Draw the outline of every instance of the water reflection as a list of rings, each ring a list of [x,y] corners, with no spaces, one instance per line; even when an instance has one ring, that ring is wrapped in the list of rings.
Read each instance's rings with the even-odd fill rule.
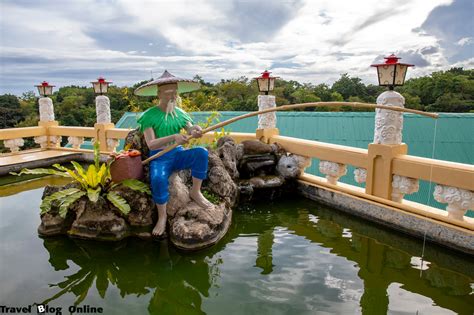
[[[78,304],[84,301],[94,284],[99,295],[104,298],[110,285],[118,288],[121,297],[132,295],[140,296],[154,293],[149,302],[148,309],[150,313],[202,314],[201,308],[202,296],[208,296],[210,288],[218,274],[215,269],[220,262],[218,260],[213,264],[203,257],[188,257],[175,252],[166,242],[156,243],[146,243],[136,240],[125,241],[117,244],[108,244],[57,238],[44,239],[44,246],[50,254],[49,262],[55,270],[66,270],[71,267],[71,263],[79,266],[79,270],[65,277],[64,281],[49,285],[58,289],[57,293],[42,302],[50,303],[68,292],[76,297],[74,304]]]
[[[216,246],[202,252],[191,254],[180,253],[166,243],[140,241],[131,239],[118,243],[99,243],[61,238],[39,239],[35,233],[39,223],[38,210],[42,189],[24,191],[10,189],[0,201],[0,305],[17,305],[46,301],[52,306],[68,306],[74,303],[83,305],[102,306],[106,314],[231,314],[235,313],[290,314],[323,312],[328,313],[351,313],[380,314],[396,312],[445,313],[449,310],[462,314],[474,314],[474,263],[472,259],[429,244],[421,261],[422,241],[405,236],[305,200],[282,200],[275,204],[263,203],[235,211],[229,234]]]
[[[391,285],[409,292],[431,299],[434,305],[462,314],[473,314],[474,306],[471,285],[474,280],[474,264],[469,258],[432,245],[426,246],[424,259],[430,263],[423,273],[413,263],[421,254],[421,241],[388,231],[363,221],[306,201],[298,203],[298,210],[291,201],[272,205],[257,205],[256,209],[235,211],[233,224],[228,234],[218,245],[199,253],[189,254],[180,253],[166,243],[146,242],[131,240],[113,244],[78,241],[64,238],[44,239],[43,244],[49,254],[49,262],[54,270],[73,270],[63,281],[50,285],[56,289],[54,295],[45,298],[45,302],[51,303],[65,294],[74,294],[76,303],[82,303],[91,294],[93,285],[102,299],[112,285],[118,289],[122,298],[130,295],[145,296],[149,299],[148,310],[149,314],[205,314],[203,303],[222,294],[220,286],[229,275],[221,271],[223,264],[234,265],[232,260],[224,261],[221,254],[231,250],[232,245],[244,239],[256,239],[253,259],[265,286],[274,286],[278,277],[283,279],[279,264],[294,264],[293,268],[298,269],[299,264],[305,264],[304,250],[320,251],[315,257],[328,254],[345,258],[348,263],[356,266],[357,276],[364,284],[359,293],[353,287],[357,285],[337,274],[342,272],[331,266],[325,272],[323,284],[326,290],[287,291],[280,294],[302,295],[307,304],[306,309],[317,308],[320,301],[343,300],[355,300],[363,314],[385,314],[389,309],[390,301],[400,298],[389,294]],[[234,283],[240,282],[247,291],[251,291],[252,285],[247,282],[252,266],[248,265],[241,273],[241,279],[233,279]],[[274,260],[282,245],[292,254],[284,260]],[[289,236],[305,239],[312,245],[294,244]],[[419,306],[406,304],[407,311],[411,306],[415,312]],[[328,293],[332,290],[337,291],[337,298]],[[236,303],[233,299],[228,297],[228,303]],[[234,258],[244,253],[235,252]],[[242,291],[235,296],[245,296]],[[303,287],[309,284],[299,283]]]

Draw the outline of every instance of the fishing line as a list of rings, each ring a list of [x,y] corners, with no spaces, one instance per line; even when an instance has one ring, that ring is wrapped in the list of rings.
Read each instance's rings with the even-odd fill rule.
[[[422,251],[421,257],[420,278],[422,277],[424,258],[426,239],[428,228],[426,228],[424,232]],[[430,169],[430,176],[428,194],[426,203],[429,207],[432,199],[431,193],[432,187],[432,179],[433,165],[431,162]],[[434,159],[436,144],[437,128],[438,120],[436,119],[435,121],[433,137],[431,159]]]

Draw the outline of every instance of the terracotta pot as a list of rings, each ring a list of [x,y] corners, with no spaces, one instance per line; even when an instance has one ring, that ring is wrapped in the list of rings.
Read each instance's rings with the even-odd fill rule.
[[[144,174],[143,169],[141,156],[129,157],[131,156],[124,156],[112,162],[110,170],[113,182],[119,182],[125,179],[137,179],[141,180],[144,178]]]

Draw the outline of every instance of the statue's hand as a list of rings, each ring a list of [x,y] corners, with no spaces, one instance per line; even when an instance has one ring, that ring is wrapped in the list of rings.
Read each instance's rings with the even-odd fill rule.
[[[174,137],[174,141],[179,145],[180,145],[184,144],[188,142],[188,140],[186,136],[182,134],[175,134]]]
[[[202,136],[202,130],[201,126],[197,125],[196,125],[192,127],[194,129],[191,132],[192,137],[195,138],[201,138]]]

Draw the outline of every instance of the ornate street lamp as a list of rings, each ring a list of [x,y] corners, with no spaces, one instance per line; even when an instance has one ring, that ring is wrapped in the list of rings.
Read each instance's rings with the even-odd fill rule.
[[[101,95],[106,94],[108,89],[109,84],[112,83],[105,80],[105,78],[101,77],[100,77],[96,80],[98,81],[91,82],[93,86],[94,90],[95,93]]]
[[[403,86],[408,67],[415,66],[411,64],[399,63],[397,60],[402,59],[392,54],[389,56],[384,58],[386,63],[378,64],[374,64],[370,66],[377,68],[379,84],[381,86],[388,86],[389,90],[393,90],[395,86]]]
[[[43,81],[40,85],[36,85],[37,88],[39,93],[42,97],[44,97],[52,95],[52,92],[54,85],[49,85],[49,83],[45,81]]]
[[[275,79],[279,78],[277,77],[271,77],[269,71],[265,70],[260,77],[256,77],[258,88],[260,92],[266,94],[264,95],[268,95],[270,91],[272,91],[274,88]]]

